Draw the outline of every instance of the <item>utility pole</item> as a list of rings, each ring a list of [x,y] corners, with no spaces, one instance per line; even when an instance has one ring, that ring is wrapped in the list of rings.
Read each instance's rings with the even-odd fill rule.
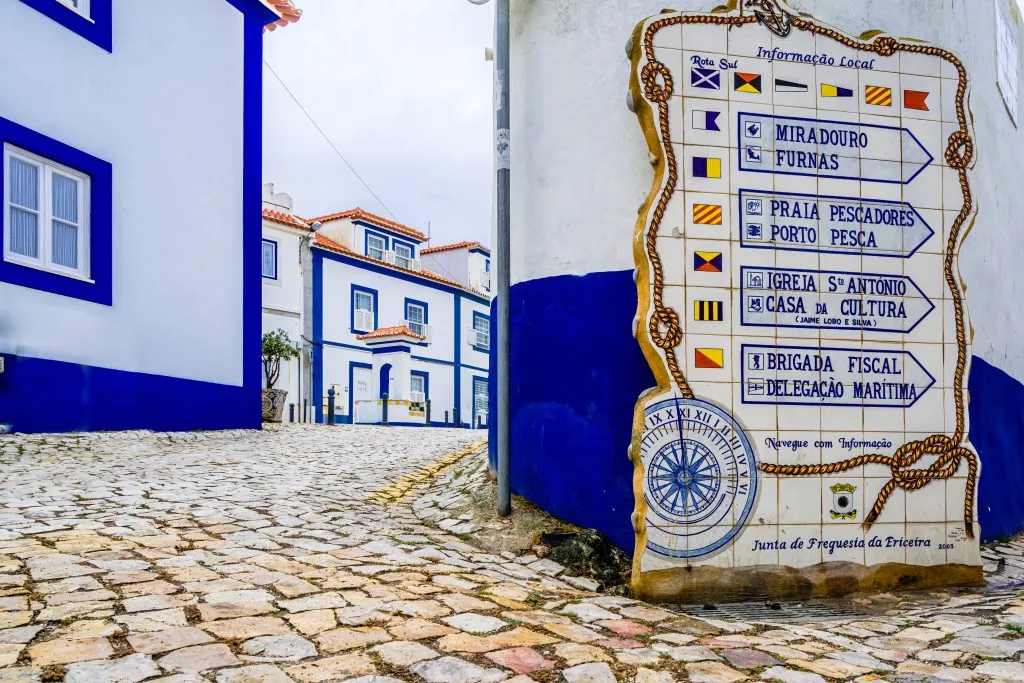
[[[497,382],[498,404],[497,421],[498,455],[497,459],[498,489],[497,504],[499,516],[508,516],[511,512],[510,483],[510,255],[510,83],[510,0],[496,0],[496,141],[497,163],[497,306]]]

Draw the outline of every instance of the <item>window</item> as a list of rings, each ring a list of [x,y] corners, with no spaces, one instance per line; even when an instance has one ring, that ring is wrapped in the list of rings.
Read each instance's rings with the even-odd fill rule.
[[[490,321],[489,317],[475,312],[473,314],[473,327],[470,341],[473,346],[481,350],[488,350],[490,345]]]
[[[377,329],[377,291],[367,288],[353,285],[352,292],[352,312],[351,327],[353,332],[360,333],[372,332]]]
[[[90,16],[89,9],[89,0],[56,0],[66,6],[73,9],[80,14],[87,18]]]
[[[424,337],[428,336],[428,330],[426,326],[428,321],[427,316],[427,303],[410,299],[405,299],[405,310],[406,326],[413,332]]]
[[[481,276],[481,283],[483,289],[489,291],[491,288],[491,264],[490,259],[485,259],[485,269]]]
[[[366,255],[371,258],[378,260],[384,260],[384,256],[387,246],[385,238],[368,233],[366,237]]]
[[[4,201],[6,223],[4,257],[6,261],[82,279],[89,278],[89,226],[88,215],[89,177],[77,171],[11,145],[4,145],[5,174]]]
[[[474,426],[482,426],[487,424],[489,404],[488,385],[487,378],[473,377],[473,418]]]
[[[263,239],[262,244],[262,274],[264,278],[277,280],[277,243],[272,240]]]
[[[413,371],[410,377],[410,399],[412,403],[419,404],[423,404],[427,399],[427,378],[425,373]]]
[[[395,241],[394,244],[395,257],[396,265],[403,268],[410,269],[412,265],[413,255],[413,249],[408,245]]]

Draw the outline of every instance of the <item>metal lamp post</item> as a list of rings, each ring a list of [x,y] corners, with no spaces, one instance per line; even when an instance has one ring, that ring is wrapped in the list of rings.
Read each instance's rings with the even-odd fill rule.
[[[311,356],[313,332],[312,319],[312,251],[311,244],[315,235],[322,227],[322,223],[318,221],[311,224],[309,232],[300,239],[299,250],[300,267],[303,280],[303,299],[302,344],[300,382],[304,385],[299,389],[301,404],[300,409],[302,422],[307,421],[308,407],[312,405],[312,360]]]
[[[497,409],[496,418],[497,440],[498,513],[502,516],[511,514],[510,480],[510,313],[510,118],[509,98],[510,48],[510,0],[496,0],[495,19],[496,60],[495,75],[495,94],[496,126],[495,134],[497,201],[497,311]],[[491,0],[467,0],[476,5],[486,4]]]

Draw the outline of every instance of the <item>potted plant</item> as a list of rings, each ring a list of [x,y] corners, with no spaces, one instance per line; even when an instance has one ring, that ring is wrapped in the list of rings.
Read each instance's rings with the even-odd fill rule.
[[[286,362],[299,357],[299,352],[285,330],[279,329],[272,332],[265,333],[262,339],[262,357],[266,383],[266,387],[263,391],[262,410],[262,418],[264,422],[281,423],[287,391],[274,388],[280,374],[280,368],[282,360]]]

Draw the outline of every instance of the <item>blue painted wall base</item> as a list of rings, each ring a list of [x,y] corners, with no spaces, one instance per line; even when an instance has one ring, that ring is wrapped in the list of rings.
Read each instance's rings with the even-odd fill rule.
[[[637,299],[631,270],[545,278],[516,284],[511,290],[511,391],[512,489],[560,519],[600,531],[631,554],[635,538],[629,521],[633,507],[632,466],[628,458],[633,407],[639,395],[656,383],[631,332]],[[970,377],[970,437],[983,462],[979,490],[979,520],[985,541],[1024,530],[1024,471],[1020,456],[1024,435],[1024,384],[975,356]],[[490,435],[490,467],[496,469],[496,432],[492,413]],[[496,373],[491,373],[491,408],[497,408]],[[492,338],[496,338],[496,311],[492,302]],[[492,345],[491,366],[496,367],[496,344]]]
[[[214,430],[239,428],[261,429],[261,391],[259,386],[240,387],[93,367],[57,361],[4,355],[6,370],[0,377],[0,423],[11,425],[16,432],[29,433],[147,429],[160,431]]]

